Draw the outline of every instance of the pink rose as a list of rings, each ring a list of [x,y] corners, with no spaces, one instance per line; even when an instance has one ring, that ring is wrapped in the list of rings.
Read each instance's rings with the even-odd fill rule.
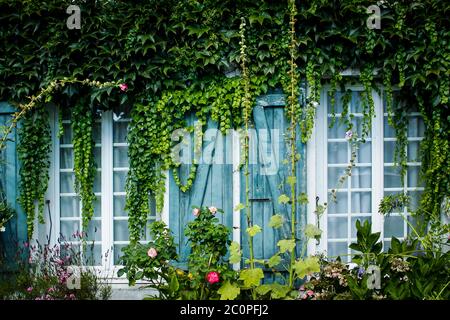
[[[120,90],[125,92],[126,90],[127,92],[128,88],[127,84],[124,83],[119,85]]]
[[[51,286],[48,290],[49,293],[53,292],[56,290],[52,287]]]
[[[311,290],[307,290],[309,291],[306,291],[306,293],[309,297],[310,296],[314,295],[314,292]]]
[[[150,258],[154,258],[156,257],[158,253],[156,249],[154,248],[150,248],[147,253],[147,254]]]
[[[28,287],[27,290],[27,292],[30,292],[28,293],[32,292],[33,288],[32,287]]]
[[[69,296],[69,297],[71,300],[75,300],[76,297],[75,296],[72,292]]]
[[[198,217],[200,213],[200,209],[196,208],[194,209],[193,210],[193,215],[196,217]]]
[[[216,214],[217,210],[217,208],[213,206],[208,208],[210,209],[209,210],[213,215]]]
[[[213,284],[219,282],[219,274],[218,272],[212,271],[207,274],[206,279],[210,284]]]

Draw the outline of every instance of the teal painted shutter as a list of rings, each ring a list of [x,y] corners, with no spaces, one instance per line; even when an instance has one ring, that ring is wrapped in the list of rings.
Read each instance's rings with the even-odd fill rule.
[[[5,232],[0,232],[0,259],[4,259],[7,263],[2,265],[5,266],[11,267],[14,261],[18,246],[27,240],[26,218],[17,201],[18,195],[19,165],[16,148],[18,137],[15,129],[10,134],[6,147],[1,153],[0,166],[0,183],[1,191],[6,198],[9,205],[16,211],[16,215],[7,223]],[[10,122],[12,113],[15,112],[14,108],[9,104],[2,102],[0,105],[0,126],[7,126]],[[0,262],[0,269],[2,264]]]
[[[262,227],[262,233],[257,234],[253,241],[255,259],[269,259],[278,251],[277,243],[281,238],[290,237],[290,206],[280,205],[277,200],[282,193],[291,196],[285,179],[289,176],[287,165],[283,164],[283,160],[287,158],[287,147],[284,135],[290,125],[285,116],[285,102],[282,94],[271,94],[259,98],[253,112],[253,118],[256,131],[256,141],[249,143],[257,148],[256,163],[250,164],[250,202],[252,210],[252,223]],[[301,159],[297,164],[297,195],[306,191],[306,169],[305,165],[306,155],[305,147],[298,136],[297,143],[297,150],[300,155]],[[241,214],[241,242],[245,256],[249,257],[248,237],[245,231],[246,223],[246,216]],[[282,214],[286,222],[281,229],[276,230],[268,226],[271,216],[277,213]],[[306,225],[306,207],[297,206],[297,227],[299,231]],[[241,202],[245,202],[245,177],[241,172]],[[268,161],[274,159],[276,163],[277,172],[263,170],[274,165]],[[274,277],[270,270],[265,270],[266,280],[271,281]],[[265,154],[269,157],[265,161],[261,161],[261,154]],[[300,244],[296,249],[300,255]]]
[[[195,180],[190,190],[184,193],[180,191],[173,178],[172,172],[170,172],[169,181],[169,196],[170,200],[169,209],[169,226],[173,233],[178,244],[178,250],[180,257],[180,267],[186,264],[189,251],[189,246],[184,235],[184,229],[188,223],[194,219],[192,212],[192,206],[214,206],[224,210],[224,214],[219,214],[218,217],[223,224],[230,228],[230,239],[232,236],[232,224],[233,220],[232,203],[232,164],[225,159],[217,164],[204,164],[200,163],[198,166]],[[203,149],[214,147],[217,155],[219,148],[224,156],[228,156],[225,151],[230,140],[219,134],[219,138],[203,144]],[[190,165],[186,164],[182,164],[179,169],[178,173],[181,180],[184,182],[189,174]],[[218,126],[216,122],[210,120],[207,125],[207,129],[217,129]],[[192,124],[194,120],[192,116],[188,120],[188,124]]]

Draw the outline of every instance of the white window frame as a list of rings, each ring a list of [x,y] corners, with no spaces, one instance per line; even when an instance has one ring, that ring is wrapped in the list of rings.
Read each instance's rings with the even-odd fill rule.
[[[327,144],[327,106],[328,92],[331,88],[328,84],[322,88],[320,103],[316,111],[315,123],[313,129],[311,138],[307,144],[307,192],[309,202],[307,208],[307,221],[312,224],[317,225],[317,220],[314,212],[316,208],[316,196],[318,196],[320,205],[328,201],[328,179],[327,167],[328,163]],[[372,119],[371,138],[372,178],[371,176],[372,201],[371,205],[372,209],[371,219],[372,223],[372,232],[380,232],[380,239],[384,245],[384,216],[378,212],[379,205],[384,196],[384,123],[384,119],[385,113],[383,107],[383,102],[384,90],[381,86],[381,95],[374,90],[371,91],[375,106],[375,113]],[[319,222],[322,230],[322,236],[319,244],[314,240],[310,240],[308,244],[308,254],[326,253],[328,244],[328,226],[327,211],[326,209]],[[362,91],[365,89],[360,85],[349,85],[345,88],[354,91]],[[405,180],[405,186],[401,189],[406,190],[413,189],[417,191],[424,190],[420,187],[410,188],[406,187],[407,180]],[[395,138],[388,138],[388,140],[395,140]],[[414,112],[410,115],[416,115]]]

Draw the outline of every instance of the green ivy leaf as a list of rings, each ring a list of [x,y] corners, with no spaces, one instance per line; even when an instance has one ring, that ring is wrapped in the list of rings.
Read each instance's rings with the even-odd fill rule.
[[[255,268],[251,269],[246,269],[241,271],[239,279],[243,281],[245,287],[254,287],[259,286],[261,279],[265,278],[264,277],[264,274],[262,269],[258,268]]]
[[[295,185],[296,183],[296,176],[288,176],[287,179],[287,183],[290,185]]]
[[[236,205],[233,210],[235,211],[239,211],[245,208],[245,205],[241,203],[240,203]]]
[[[281,260],[282,260],[280,256],[277,254],[273,256],[268,260],[268,266],[271,268],[279,264],[280,264]]]
[[[250,237],[254,237],[256,234],[260,233],[262,229],[261,228],[260,226],[256,225],[255,224],[254,226],[247,228],[246,232],[248,233]]]
[[[218,292],[220,295],[220,299],[223,300],[233,300],[237,298],[237,297],[240,293],[240,289],[239,287],[235,285],[230,283],[230,281],[226,281],[219,289]]]
[[[305,229],[305,233],[306,237],[311,239],[312,238],[316,238],[321,236],[322,230],[315,226],[316,225],[311,224],[307,224]]]
[[[281,204],[286,204],[288,203],[290,199],[287,195],[283,194],[279,196],[278,201]]]
[[[241,259],[241,252],[239,243],[233,241],[230,246],[230,257],[229,262],[233,264],[235,263],[239,263]]]
[[[295,240],[291,239],[286,239],[288,240],[282,240],[278,241],[277,246],[280,247],[280,253],[282,253],[287,252],[285,251],[292,252],[293,251],[296,245]]]
[[[270,220],[268,226],[274,228],[280,228],[282,225],[284,221],[284,219],[282,215],[278,214],[274,215],[273,215]]]
[[[319,259],[316,257],[307,257],[305,260],[301,259],[295,262],[293,267],[295,272],[300,279],[304,278],[307,275],[309,275],[316,272],[320,272],[320,268]]]

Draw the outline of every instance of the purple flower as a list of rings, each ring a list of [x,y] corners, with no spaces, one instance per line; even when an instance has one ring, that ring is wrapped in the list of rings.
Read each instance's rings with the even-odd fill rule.
[[[353,134],[352,130],[350,130],[345,133],[345,137],[348,141],[349,140],[352,138]]]

